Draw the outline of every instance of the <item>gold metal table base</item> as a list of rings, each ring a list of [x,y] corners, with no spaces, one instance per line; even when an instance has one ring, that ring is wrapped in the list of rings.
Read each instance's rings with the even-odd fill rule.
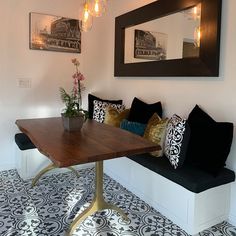
[[[34,178],[32,181],[32,187],[34,187],[38,181],[42,176],[43,175],[49,171],[54,170],[52,169],[59,168],[54,164],[52,163],[50,164],[39,172]],[[77,177],[79,177],[78,172],[72,167],[66,167],[75,173]]]
[[[99,161],[97,162],[96,163],[96,168],[95,191],[95,195],[93,200],[90,206],[83,212],[75,218],[70,226],[68,233],[68,236],[71,236],[73,232],[74,232],[76,228],[85,218],[94,213],[97,211],[100,211],[106,209],[111,209],[116,211],[123,217],[125,221],[129,220],[127,216],[121,209],[114,205],[108,203],[104,200],[103,193],[103,161]]]

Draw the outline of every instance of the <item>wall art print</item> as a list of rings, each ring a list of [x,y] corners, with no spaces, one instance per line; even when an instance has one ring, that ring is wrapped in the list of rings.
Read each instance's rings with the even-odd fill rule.
[[[146,59],[151,60],[164,60],[166,59],[167,45],[167,41],[168,37],[167,34],[156,32],[135,29],[135,34],[134,41],[135,39],[134,46],[134,58]]]
[[[30,49],[42,50],[64,52],[77,53],[81,53],[81,38],[80,21],[76,19],[67,18],[58,16],[44,14],[31,12],[30,15]]]

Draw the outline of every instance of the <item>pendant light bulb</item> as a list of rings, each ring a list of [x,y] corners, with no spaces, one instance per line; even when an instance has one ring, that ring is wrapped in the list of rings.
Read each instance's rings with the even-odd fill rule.
[[[95,17],[99,17],[103,15],[103,14],[106,10],[106,0],[89,0],[88,5],[89,11],[91,15]]]
[[[85,9],[83,19],[86,23],[87,22],[89,17],[89,13],[87,9],[86,11]]]
[[[79,15],[80,23],[80,27],[82,31],[87,32],[91,30],[93,22],[93,18],[89,11],[88,4],[86,0],[83,6]]]

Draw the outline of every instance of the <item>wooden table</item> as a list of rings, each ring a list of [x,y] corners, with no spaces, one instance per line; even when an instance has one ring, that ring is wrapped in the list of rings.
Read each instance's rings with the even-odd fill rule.
[[[48,157],[56,167],[68,167],[75,165],[92,162],[96,162],[96,172],[95,195],[92,203],[84,212],[75,218],[70,227],[68,235],[72,235],[72,233],[81,221],[96,211],[110,208],[117,211],[127,220],[127,216],[119,208],[113,205],[106,203],[103,197],[103,160],[107,160],[124,156],[149,152],[159,150],[159,146],[127,131],[91,120],[87,120],[80,131],[69,132],[64,130],[61,118],[58,117],[54,118],[26,119],[16,121],[16,124],[22,132],[24,132],[28,136],[38,149],[42,153]]]

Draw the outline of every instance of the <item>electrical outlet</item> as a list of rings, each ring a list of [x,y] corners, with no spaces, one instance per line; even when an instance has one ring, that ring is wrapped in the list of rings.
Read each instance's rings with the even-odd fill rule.
[[[17,81],[17,87],[22,88],[31,88],[31,79],[27,78],[18,78]]]

